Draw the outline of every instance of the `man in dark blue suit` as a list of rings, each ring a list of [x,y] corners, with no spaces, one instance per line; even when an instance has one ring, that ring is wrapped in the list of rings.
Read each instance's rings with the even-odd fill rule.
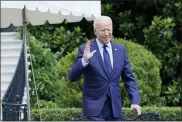
[[[129,62],[125,47],[122,45],[111,41],[112,35],[112,21],[110,17],[106,16],[102,16],[97,18],[94,22],[94,31],[97,38],[94,40],[90,41],[85,44],[81,45],[78,51],[78,53],[73,65],[69,72],[69,77],[70,81],[74,82],[78,80],[83,73],[84,79],[83,86],[82,107],[83,113],[89,120],[108,121],[106,120],[113,121],[121,121],[121,97],[119,83],[121,75],[124,82],[130,99],[131,105],[131,109],[132,111],[136,110],[137,114],[141,114],[139,90],[133,75]]]

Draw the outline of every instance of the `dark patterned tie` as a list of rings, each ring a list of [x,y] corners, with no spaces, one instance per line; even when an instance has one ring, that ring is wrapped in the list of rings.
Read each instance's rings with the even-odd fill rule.
[[[106,49],[107,45],[104,45],[103,48],[104,48],[103,52],[104,62],[105,68],[109,75],[111,74],[112,70],[111,61],[110,60],[110,56],[107,50]]]

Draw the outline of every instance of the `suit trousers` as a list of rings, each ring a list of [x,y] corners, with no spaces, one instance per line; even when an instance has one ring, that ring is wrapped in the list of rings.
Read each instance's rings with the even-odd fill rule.
[[[113,114],[112,107],[111,98],[106,98],[106,100],[104,104],[104,106],[101,112],[98,116],[90,116],[86,118],[90,121],[121,121],[121,118],[115,118]]]

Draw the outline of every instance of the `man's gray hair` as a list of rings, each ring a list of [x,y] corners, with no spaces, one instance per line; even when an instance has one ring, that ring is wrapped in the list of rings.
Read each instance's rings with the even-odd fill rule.
[[[107,20],[108,22],[108,20],[111,21],[112,24],[112,19],[108,16],[100,16],[96,18],[93,24],[95,30],[96,26],[96,24],[100,22],[99,21]]]

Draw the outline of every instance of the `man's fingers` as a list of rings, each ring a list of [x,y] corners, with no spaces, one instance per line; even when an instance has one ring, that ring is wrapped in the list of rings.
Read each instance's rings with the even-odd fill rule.
[[[141,107],[137,105],[132,105],[131,107],[131,111],[136,113],[138,115],[142,114],[141,113]]]
[[[138,110],[138,111],[137,115],[141,115],[141,110]]]
[[[136,109],[135,107],[135,110],[138,116],[139,115],[141,114],[141,109],[137,107]]]
[[[88,47],[86,47],[84,51],[86,52],[90,52],[90,48]]]
[[[88,51],[86,52],[90,51],[90,42],[87,42],[85,48],[84,52],[85,51]]]
[[[93,49],[92,54],[96,53],[96,50],[94,50]]]
[[[138,113],[137,110],[138,109],[132,108],[131,111],[137,114]]]

